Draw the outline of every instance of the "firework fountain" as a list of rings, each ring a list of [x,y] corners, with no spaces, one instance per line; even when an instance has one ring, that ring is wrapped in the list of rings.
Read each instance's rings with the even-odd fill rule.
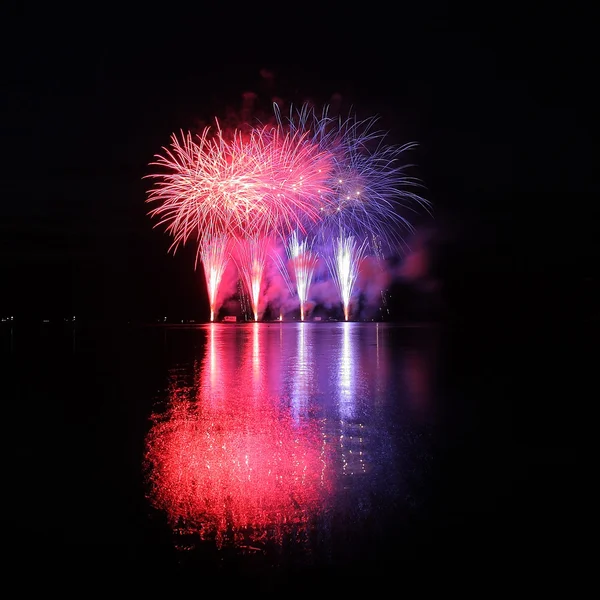
[[[210,310],[210,322],[214,321],[218,291],[224,271],[229,260],[229,237],[222,235],[216,235],[206,240],[205,244],[199,247],[199,253],[203,266],[208,291]]]
[[[333,281],[334,280],[340,296],[342,303],[345,321],[349,321],[350,305],[355,285],[359,270],[360,262],[365,253],[366,241],[360,243],[352,236],[348,236],[341,232],[334,242],[333,257],[328,256],[326,259]]]
[[[314,271],[318,261],[318,256],[312,250],[311,245],[307,239],[300,240],[298,232],[294,231],[291,236],[288,245],[286,249],[289,262],[294,275],[296,292],[300,303],[300,308],[301,320],[304,321],[305,315],[305,305],[308,299],[308,294]]]
[[[259,307],[261,287],[265,268],[265,264],[268,253],[270,242],[269,238],[256,236],[240,240],[237,246],[238,256],[238,269],[241,275],[249,295],[254,320],[258,322],[259,316]]]

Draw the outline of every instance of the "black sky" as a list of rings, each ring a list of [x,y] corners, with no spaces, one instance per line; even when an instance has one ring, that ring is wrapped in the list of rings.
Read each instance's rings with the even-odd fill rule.
[[[192,251],[174,257],[167,254],[169,241],[146,216],[147,165],[173,132],[241,106],[241,93],[252,90],[268,100],[272,94],[297,102],[311,98],[321,105],[338,93],[361,114],[381,116],[381,124],[400,142],[417,141],[420,145],[413,158],[427,189],[423,194],[435,205],[439,261],[448,276],[502,289],[526,280],[564,287],[593,276],[598,256],[596,237],[598,184],[593,180],[592,101],[594,55],[592,38],[585,34],[587,15],[529,11],[516,6],[451,9],[443,4],[341,7],[326,13],[315,5],[284,6],[224,5],[220,8],[171,4],[154,9],[147,5],[47,8],[10,3],[4,5],[0,121],[2,140],[0,210],[0,312],[20,314],[67,313],[120,315],[197,314],[204,293],[200,276],[194,276]],[[265,67],[274,73],[274,90],[267,89],[259,71]]]

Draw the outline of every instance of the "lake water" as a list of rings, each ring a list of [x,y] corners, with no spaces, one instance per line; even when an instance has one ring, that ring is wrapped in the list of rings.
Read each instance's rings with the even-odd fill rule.
[[[507,339],[496,350],[455,338],[441,327],[372,323],[283,323],[93,328],[40,324],[23,331],[4,329],[2,335],[8,408],[15,407],[14,426],[21,430],[20,441],[14,445],[16,505],[20,541],[35,559],[55,559],[79,569],[185,569],[204,576],[226,576],[239,581],[310,581],[310,576],[345,578],[356,573],[394,576],[399,565],[456,559],[459,553],[472,559],[495,556],[518,535],[537,543],[551,536],[543,516],[568,496],[564,479],[575,460],[569,438],[555,439],[547,429],[556,422],[538,413],[540,403],[516,406],[523,361],[507,354]],[[562,481],[548,497],[550,473],[561,467]],[[535,512],[532,506],[543,496],[547,503]],[[499,368],[494,360],[501,355],[510,359]]]

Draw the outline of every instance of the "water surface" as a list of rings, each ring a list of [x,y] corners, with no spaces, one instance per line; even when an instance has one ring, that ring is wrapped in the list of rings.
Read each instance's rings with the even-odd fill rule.
[[[30,564],[57,564],[103,572],[120,566],[146,572],[190,569],[193,574],[239,581],[309,581],[312,574],[348,581],[356,573],[376,575],[381,582],[396,576],[399,565],[432,564],[434,560],[498,561],[509,543],[515,556],[533,549],[556,553],[556,542],[571,529],[557,518],[569,503],[575,457],[568,411],[548,400],[551,389],[568,399],[577,380],[559,378],[561,365],[547,353],[538,357],[553,376],[526,377],[536,369],[530,359],[535,347],[515,346],[512,333],[472,336],[432,327],[412,327],[382,323],[283,323],[105,327],[41,324],[2,330],[6,422],[17,432],[7,467],[14,487],[12,516],[22,554]]]

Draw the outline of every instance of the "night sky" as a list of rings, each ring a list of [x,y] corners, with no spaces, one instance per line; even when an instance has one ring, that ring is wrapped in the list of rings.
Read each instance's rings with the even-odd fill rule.
[[[503,5],[501,14],[484,4],[479,12],[454,10],[435,4],[384,9],[343,5],[325,15],[317,5],[223,5],[219,10],[166,4],[124,8],[103,3],[97,7],[39,9],[18,3],[4,3],[3,16],[0,128],[2,138],[0,222],[0,314],[62,316],[73,314],[91,318],[153,318],[157,315],[203,316],[206,296],[200,272],[193,273],[193,249],[168,255],[169,238],[147,218],[148,165],[173,132],[240,108],[242,93],[253,90],[263,103],[275,96],[298,103],[310,99],[322,106],[340,93],[344,107],[353,106],[361,116],[378,115],[394,141],[420,143],[412,158],[426,187],[422,194],[435,205],[435,218],[417,223],[434,232],[431,254],[434,274],[444,282],[445,302],[487,314],[505,310],[566,310],[597,297],[597,195],[590,117],[593,63],[592,38],[578,32],[586,18],[528,12]],[[260,73],[263,68],[274,74],[272,87]]]

